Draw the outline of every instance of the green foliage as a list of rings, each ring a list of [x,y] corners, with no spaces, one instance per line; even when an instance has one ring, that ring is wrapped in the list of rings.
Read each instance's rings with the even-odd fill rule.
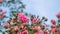
[[[2,32],[2,34],[5,34],[5,32]]]
[[[1,33],[3,31],[1,30],[0,30]]]

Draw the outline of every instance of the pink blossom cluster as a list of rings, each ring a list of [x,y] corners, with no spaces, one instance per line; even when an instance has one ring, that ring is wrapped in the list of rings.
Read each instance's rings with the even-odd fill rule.
[[[36,17],[33,18],[32,23],[33,26],[30,27],[30,25],[28,24],[29,23],[30,18],[27,17],[24,13],[18,13],[18,16],[17,16],[18,19],[17,20],[21,21],[19,23],[15,23],[16,20],[14,20],[13,19],[10,21],[10,24],[6,23],[4,24],[4,28],[9,28],[11,33],[9,33],[10,34],[13,33],[14,34],[29,34],[32,33],[32,34],[51,34],[52,33],[52,34],[59,34],[60,31],[59,30],[59,25],[58,26],[56,20],[51,20],[51,23],[52,25],[51,25],[51,30],[46,30],[45,28],[47,27],[44,25],[43,24],[40,24],[40,25],[35,25],[38,24],[40,22],[39,18],[36,18]],[[60,13],[56,15],[57,17],[60,18]],[[15,24],[15,27],[14,24]],[[13,24],[11,25],[11,24]],[[16,25],[16,24],[18,24]],[[29,26],[27,27],[27,26]],[[31,29],[29,30],[29,29]],[[29,33],[29,32],[31,32]],[[31,31],[30,31],[31,30]],[[33,33],[32,33],[33,32]]]

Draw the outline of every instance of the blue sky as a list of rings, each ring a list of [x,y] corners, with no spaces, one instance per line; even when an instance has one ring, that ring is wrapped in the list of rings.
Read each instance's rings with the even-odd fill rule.
[[[44,16],[48,18],[49,19],[48,22],[45,23],[50,24],[50,20],[52,19],[56,19],[54,20],[58,19],[56,18],[56,14],[60,12],[60,0],[23,0],[23,3],[26,4],[26,8],[25,11],[29,13],[36,14],[34,15],[39,15],[40,17]]]

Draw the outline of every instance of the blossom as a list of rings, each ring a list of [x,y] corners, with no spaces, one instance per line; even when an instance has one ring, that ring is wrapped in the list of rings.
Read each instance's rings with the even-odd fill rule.
[[[9,23],[12,25],[14,25],[14,23],[12,22]]]
[[[21,33],[18,27],[19,26],[15,26],[15,28],[14,28],[17,34],[20,34]]]
[[[51,23],[54,25],[56,25],[56,21],[55,20],[51,20]]]
[[[55,28],[57,26],[53,25],[52,24],[51,28]]]
[[[42,24],[40,25],[41,29],[44,29],[46,26]]]
[[[8,23],[5,23],[4,26],[4,28],[8,28]]]
[[[15,26],[14,30],[15,28],[15,31],[19,30],[18,26]]]
[[[38,18],[34,18],[33,20],[33,24],[37,24],[39,21],[39,19]]]
[[[58,18],[60,18],[60,13],[59,13],[55,16]]]
[[[23,34],[28,34],[28,31],[26,30],[21,33]]]
[[[40,26],[35,26],[33,29],[33,30],[40,31],[41,30]]]
[[[6,16],[5,12],[0,12],[0,19],[2,19]]]
[[[21,21],[25,24],[27,24],[28,21],[29,23],[29,18],[25,15],[22,13],[18,13],[18,16]]]
[[[39,31],[34,34],[43,34],[43,31]]]
[[[0,3],[4,2],[2,1],[4,0],[0,0]]]
[[[23,30],[26,30],[27,28],[28,27],[24,27]]]
[[[58,28],[53,28],[52,31],[54,34],[58,34]]]
[[[47,30],[46,29],[45,34],[49,34],[49,31]]]
[[[18,30],[17,34],[21,34],[20,30],[19,32]]]

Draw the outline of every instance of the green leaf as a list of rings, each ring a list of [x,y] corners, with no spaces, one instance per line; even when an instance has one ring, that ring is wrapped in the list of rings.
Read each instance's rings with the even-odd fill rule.
[[[34,34],[34,31],[29,31],[29,34]]]
[[[2,34],[5,34],[5,32],[2,32]]]
[[[42,22],[39,22],[35,25],[39,26],[41,23]]]
[[[25,8],[26,5],[22,4],[21,7],[21,8]]]
[[[11,0],[11,1],[13,4],[15,0]]]
[[[10,32],[10,30],[6,30],[6,32]]]
[[[1,30],[0,30],[1,33],[3,31]]]

